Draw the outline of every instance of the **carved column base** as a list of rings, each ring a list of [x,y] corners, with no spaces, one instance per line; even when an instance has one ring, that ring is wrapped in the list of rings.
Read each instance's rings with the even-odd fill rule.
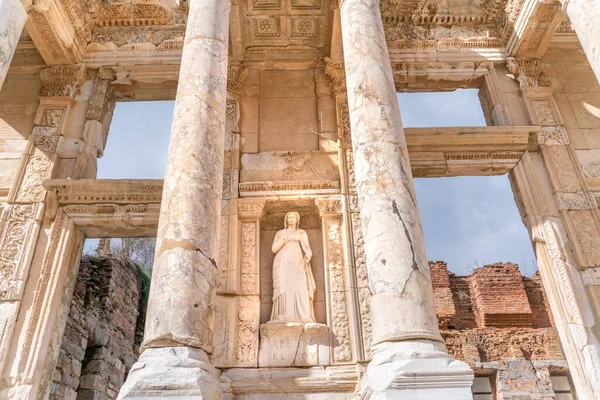
[[[392,399],[413,400],[435,399],[454,400],[472,399],[471,387],[474,379],[473,371],[466,363],[452,358],[445,350],[445,346],[438,342],[422,340],[422,341],[390,342],[381,343],[372,347],[373,357],[361,382],[361,399],[378,400],[388,400]]]
[[[207,354],[203,350],[189,347],[166,347],[162,348],[150,348],[146,349],[132,368],[126,382],[122,387],[117,399],[131,399],[140,400],[150,398],[154,399],[209,400],[221,400],[223,396],[219,383],[219,371],[210,364]]]

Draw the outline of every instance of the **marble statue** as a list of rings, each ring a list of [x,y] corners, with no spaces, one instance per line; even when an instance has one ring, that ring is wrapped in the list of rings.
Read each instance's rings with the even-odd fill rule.
[[[291,322],[308,323],[315,323],[313,302],[316,287],[310,264],[312,253],[306,232],[298,227],[300,221],[299,212],[292,211],[287,213],[284,220],[285,228],[277,232],[271,249],[276,254],[273,264],[273,305],[270,323],[287,323]]]

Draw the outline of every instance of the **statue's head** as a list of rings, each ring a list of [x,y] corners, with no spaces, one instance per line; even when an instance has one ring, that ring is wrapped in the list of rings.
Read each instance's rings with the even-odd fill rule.
[[[290,226],[294,227],[298,227],[299,226],[300,218],[299,213],[295,211],[291,211],[286,214],[284,220],[284,225],[286,229]]]

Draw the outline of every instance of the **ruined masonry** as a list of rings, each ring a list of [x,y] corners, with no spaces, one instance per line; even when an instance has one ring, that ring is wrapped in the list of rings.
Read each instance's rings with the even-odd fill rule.
[[[594,0],[127,0],[0,0],[0,399],[360,399],[600,399],[600,213],[600,1]],[[445,264],[428,262],[412,178],[507,174],[536,256],[539,274],[524,279],[515,264],[493,264],[462,278],[448,273]],[[96,180],[97,159],[103,155],[117,101],[176,100],[165,180]],[[477,88],[487,127],[403,128],[396,93],[451,90]],[[135,265],[115,257],[80,258],[85,238],[157,237],[148,301],[146,279]]]

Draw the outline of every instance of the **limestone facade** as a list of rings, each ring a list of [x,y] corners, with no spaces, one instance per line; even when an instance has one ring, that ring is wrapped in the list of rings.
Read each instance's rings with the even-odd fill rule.
[[[600,273],[600,213],[600,125],[598,8],[593,0],[379,0],[295,0],[144,2],[57,0],[33,1],[0,0],[0,398],[29,399],[49,397],[75,285],[83,240],[87,237],[157,236],[157,250],[143,353],[121,393],[122,398],[146,397],[149,389],[176,398],[192,391],[207,398],[277,396],[280,381],[291,382],[289,397],[394,398],[412,392],[419,398],[445,393],[459,399],[469,395],[477,366],[459,353],[435,320],[436,278],[428,268],[412,181],[413,177],[509,174],[518,208],[534,247],[547,300],[568,367],[579,399],[600,399]],[[311,265],[315,283],[314,311],[316,322],[325,326],[328,340],[302,342],[319,354],[310,368],[260,366],[261,324],[268,322],[272,301],[272,241],[288,211],[297,211],[313,251]],[[95,180],[98,159],[104,151],[116,101],[177,99],[165,180]],[[477,87],[488,127],[402,128],[395,91],[437,91]],[[478,271],[468,282],[476,309],[472,324],[490,328],[511,321],[522,330],[541,322],[525,283],[507,273],[506,286],[519,291],[523,307],[485,313],[495,306],[478,287],[486,275]],[[185,383],[152,387],[173,364]],[[380,379],[378,368],[395,373]],[[509,362],[503,368],[531,368]]]
[[[458,276],[448,272],[444,262],[430,262],[436,313],[440,332],[451,354],[469,364],[476,374],[476,399],[507,398],[566,398],[560,379],[566,380],[568,369],[561,350],[558,336],[539,274],[526,278],[521,275],[517,265],[508,263],[484,266],[468,276]],[[139,289],[147,292],[142,274],[135,265],[109,254],[103,258],[87,257],[82,260],[76,282],[68,318],[50,390],[50,399],[94,398],[115,399],[125,374],[136,360],[139,353],[143,331],[144,300]],[[347,370],[348,391],[343,397],[352,398],[351,382],[357,383],[358,373],[355,369],[354,374]],[[260,375],[269,386],[278,384],[263,374],[268,370],[276,372],[275,368],[262,368]],[[224,375],[242,373],[242,369],[231,370],[223,369]],[[292,378],[302,373],[302,369],[296,368],[286,378]],[[225,390],[231,390],[230,381],[223,379],[221,383]],[[243,390],[234,388],[235,396],[240,396]],[[280,327],[275,326],[274,333],[282,333]],[[286,347],[277,346],[274,350],[285,351]],[[139,282],[139,287],[131,286],[130,282]],[[278,357],[277,361],[287,361]]]

